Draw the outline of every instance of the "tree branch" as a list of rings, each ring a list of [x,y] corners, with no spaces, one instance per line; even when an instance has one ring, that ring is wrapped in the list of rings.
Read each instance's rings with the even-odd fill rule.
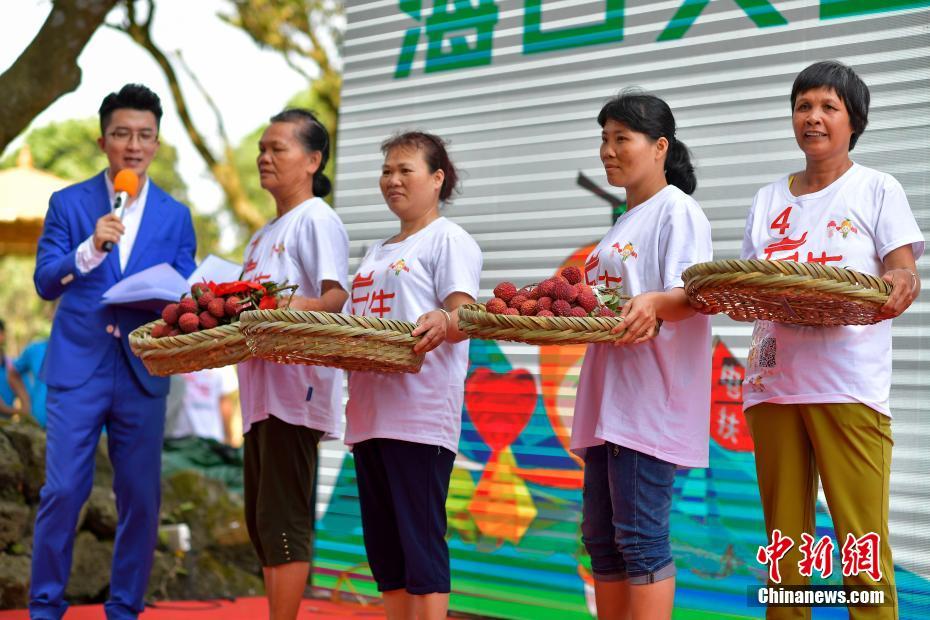
[[[150,53],[162,70],[167,80],[180,118],[188,136],[213,176],[223,191],[229,208],[240,222],[244,224],[251,232],[258,230],[264,223],[264,219],[255,206],[248,198],[233,160],[229,156],[231,149],[227,139],[224,148],[225,158],[221,160],[209,148],[204,138],[195,125],[191,116],[176,73],[168,58],[152,39],[150,30],[155,8],[153,0],[147,0],[148,11],[147,20],[141,24],[137,19],[135,9],[135,0],[126,0],[127,10],[127,22],[119,28]],[[219,111],[208,97],[208,101],[219,119]],[[199,80],[194,82],[199,86]]]
[[[81,81],[81,70],[76,61],[89,40],[118,0],[55,0],[50,13],[37,35],[12,65],[0,77],[0,153],[38,115],[62,95],[75,90]]]
[[[224,144],[224,148],[229,148],[231,144],[227,133],[225,127],[221,112],[210,94],[203,86],[199,79],[189,66],[184,59],[181,51],[177,50],[175,54],[182,68],[197,88],[213,112],[216,119],[217,127]]]

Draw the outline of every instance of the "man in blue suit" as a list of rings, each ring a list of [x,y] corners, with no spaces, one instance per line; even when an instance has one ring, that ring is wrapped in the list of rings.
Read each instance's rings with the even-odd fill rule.
[[[77,517],[92,488],[95,450],[104,425],[113,469],[118,521],[106,615],[111,620],[136,617],[141,612],[156,543],[160,500],[160,463],[168,379],[152,377],[130,350],[127,335],[139,326],[158,317],[149,311],[101,304],[102,294],[120,279],[165,261],[186,277],[194,270],[195,238],[190,210],[157,187],[145,174],[159,147],[158,132],[162,110],[158,96],[144,86],[131,84],[107,96],[100,107],[101,136],[97,142],[109,160],[108,168],[97,176],[53,194],[38,247],[34,280],[39,296],[50,301],[62,297],[53,324],[42,374],[48,386],[46,476],[36,520],[33,548],[30,614],[33,619],[60,619],[68,606],[63,597],[70,572]],[[114,200],[113,177],[126,167],[138,174],[139,192],[126,208],[121,219],[110,212]],[[107,240],[115,244],[109,253],[104,247]]]

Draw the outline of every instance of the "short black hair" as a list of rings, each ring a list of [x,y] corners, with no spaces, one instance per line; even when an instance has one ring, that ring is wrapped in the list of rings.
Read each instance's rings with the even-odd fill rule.
[[[852,68],[836,60],[829,60],[815,63],[802,70],[795,79],[791,93],[791,108],[793,113],[797,97],[803,93],[812,89],[824,87],[833,89],[847,108],[853,132],[850,139],[849,150],[852,151],[858,139],[865,130],[868,123],[868,114],[870,103],[870,93],[868,87]]]
[[[139,84],[126,84],[117,93],[111,93],[104,98],[99,109],[101,135],[104,134],[114,111],[121,109],[131,109],[152,112],[156,119],[156,127],[160,127],[160,122],[163,112],[159,97],[146,86]]]

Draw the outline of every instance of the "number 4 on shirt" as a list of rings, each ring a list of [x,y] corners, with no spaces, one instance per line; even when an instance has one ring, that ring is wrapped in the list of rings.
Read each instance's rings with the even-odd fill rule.
[[[785,209],[771,222],[770,229],[777,230],[779,235],[785,235],[787,230],[790,228],[789,217],[792,209],[792,205],[790,205]]]

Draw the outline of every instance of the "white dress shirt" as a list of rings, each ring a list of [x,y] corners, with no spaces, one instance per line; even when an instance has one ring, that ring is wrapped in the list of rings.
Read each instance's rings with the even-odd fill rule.
[[[116,246],[119,256],[121,270],[125,270],[136,238],[139,230],[146,203],[149,184],[149,180],[147,176],[145,181],[137,197],[124,208],[121,219],[125,229],[124,233]],[[75,260],[78,271],[82,274],[86,274],[100,265],[105,259],[108,253],[96,249],[93,242],[93,234],[80,244],[76,252]],[[104,175],[111,206],[115,201],[115,191],[108,173]]]

